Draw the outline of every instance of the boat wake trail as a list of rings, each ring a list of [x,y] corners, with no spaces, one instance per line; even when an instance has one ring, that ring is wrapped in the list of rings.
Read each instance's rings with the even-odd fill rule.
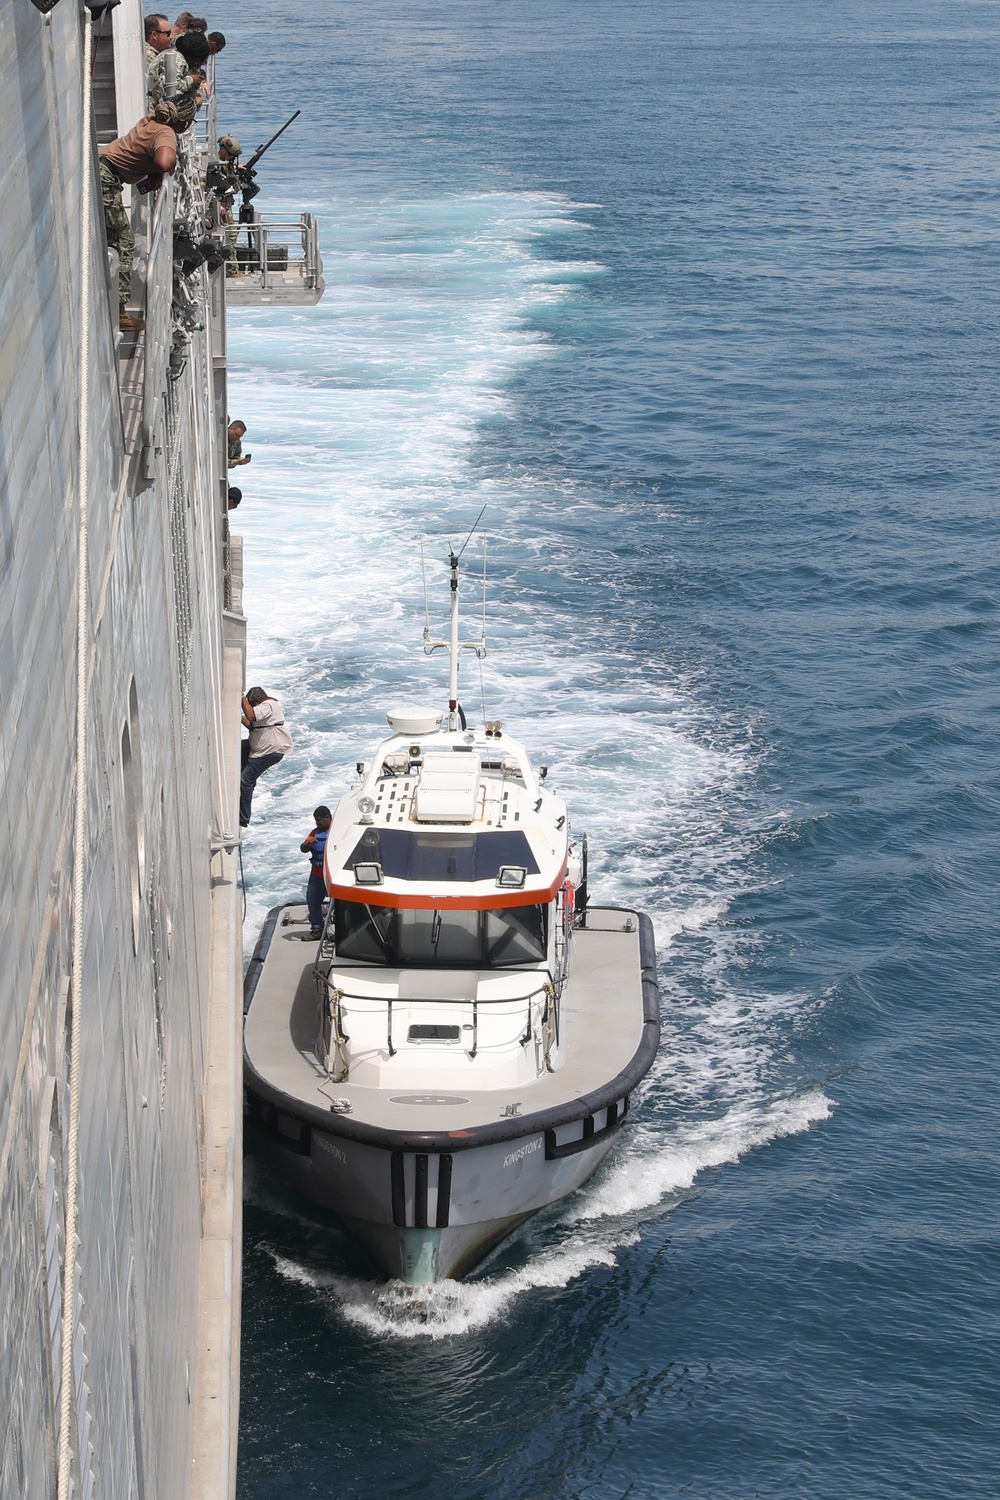
[[[374,1337],[439,1340],[473,1333],[505,1318],[515,1302],[535,1292],[558,1291],[592,1270],[616,1267],[619,1252],[639,1242],[642,1225],[656,1212],[675,1207],[703,1171],[735,1162],[753,1150],[802,1131],[830,1115],[832,1102],[819,1090],[756,1107],[735,1108],[719,1119],[686,1126],[665,1136],[650,1125],[635,1129],[606,1168],[554,1218],[530,1225],[516,1245],[501,1254],[524,1254],[523,1264],[464,1282],[448,1280],[425,1286],[369,1282],[306,1265],[268,1246],[276,1270],[286,1281],[308,1288],[332,1313]]]
[[[798,1134],[830,1116],[833,1102],[819,1089],[794,1097],[779,1099],[763,1105],[736,1106],[721,1118],[687,1124],[666,1136],[653,1125],[640,1125],[632,1134],[626,1148],[611,1159],[597,1177],[575,1197],[562,1217],[565,1224],[578,1224],[603,1219],[620,1219],[665,1204],[669,1207],[707,1169],[734,1163],[748,1153],[784,1137]]]
[[[471,717],[501,717],[551,771],[551,785],[569,802],[575,831],[590,833],[592,901],[647,910],[655,926],[663,1004],[662,1047],[608,1163],[578,1195],[529,1223],[472,1281],[419,1288],[374,1283],[302,1262],[279,1231],[269,1252],[281,1276],[311,1289],[337,1316],[375,1336],[434,1339],[470,1333],[505,1316],[518,1301],[614,1264],[649,1222],[674,1208],[705,1173],[828,1118],[832,1104],[790,1051],[823,997],[767,989],[773,970],[756,962],[769,937],[740,914],[740,902],[769,880],[760,850],[784,817],[760,799],[757,774],[764,749],[751,725],[721,708],[668,657],[638,647],[607,577],[607,536],[647,524],[629,499],[537,464],[528,446],[523,463],[491,465],[476,447],[481,432],[518,416],[510,375],[537,361],[569,358],[563,345],[539,329],[539,314],[581,298],[601,267],[559,257],[560,236],[584,233],[575,205],[549,197],[488,196],[396,208],[421,217],[427,255],[402,255],[394,212],[356,205],[357,255],[347,254],[308,343],[294,324],[256,317],[239,334],[246,369],[240,411],[261,438],[262,460],[254,475],[281,497],[281,549],[274,547],[274,507],[245,507],[249,584],[267,607],[257,614],[253,670],[296,709],[296,762],[271,774],[255,802],[246,932],[250,943],[267,908],[305,882],[298,849],[311,807],[349,785],[359,743],[368,743],[392,703],[440,700],[443,678],[418,650],[424,591],[415,537],[426,530],[461,538],[485,501],[490,542],[489,656],[483,667],[463,661],[462,695]],[[337,559],[337,587],[327,587],[331,558]],[[302,598],[311,601],[304,637]],[[444,567],[431,548],[428,569]]]

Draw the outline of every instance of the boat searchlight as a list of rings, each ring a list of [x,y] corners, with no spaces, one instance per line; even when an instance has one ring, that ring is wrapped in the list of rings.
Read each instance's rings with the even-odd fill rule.
[[[383,884],[383,874],[381,865],[376,862],[359,862],[353,866],[357,885],[376,886]]]
[[[510,865],[501,865],[497,877],[497,886],[503,889],[522,889],[526,883],[526,867]]]

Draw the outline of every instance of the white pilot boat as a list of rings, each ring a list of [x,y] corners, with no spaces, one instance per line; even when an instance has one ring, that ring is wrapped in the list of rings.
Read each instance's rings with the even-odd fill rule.
[[[337,1215],[385,1276],[422,1284],[466,1272],[525,1218],[582,1186],[606,1157],[658,1048],[659,1018],[652,923],[638,911],[598,906],[588,901],[586,839],[572,835],[567,808],[498,720],[468,728],[458,702],[458,559],[451,554],[451,641],[424,644],[451,649],[449,712],[402,708],[388,713],[390,732],[334,813],[324,858],[329,910],[315,962],[302,945],[302,901],[277,906],[268,915],[246,977],[244,1055],[248,1118],[287,1181]]]

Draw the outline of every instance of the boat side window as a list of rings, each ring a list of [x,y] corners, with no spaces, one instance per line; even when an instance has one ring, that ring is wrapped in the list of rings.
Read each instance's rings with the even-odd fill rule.
[[[540,906],[522,906],[484,911],[485,927],[486,961],[491,965],[501,966],[542,961],[546,955],[546,939],[545,908]]]
[[[395,944],[393,933],[395,913],[391,908],[374,908],[362,903],[339,901],[335,901],[335,941],[338,955],[378,963],[393,963]]]

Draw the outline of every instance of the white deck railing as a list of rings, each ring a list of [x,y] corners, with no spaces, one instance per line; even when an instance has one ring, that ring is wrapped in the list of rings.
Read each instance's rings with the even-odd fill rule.
[[[153,478],[156,446],[161,446],[162,407],[172,336],[171,304],[173,275],[172,244],[174,205],[174,184],[171,176],[166,176],[156,195],[152,210],[145,270],[145,358],[143,378],[142,441],[146,478]]]
[[[303,302],[308,304],[318,301],[324,289],[317,222],[314,214],[304,213],[297,216],[257,216],[252,223],[234,223],[228,231],[234,242],[235,257],[227,269],[227,301],[241,305],[266,301]]]
[[[344,1004],[357,1015],[377,1013],[385,1006],[386,1049],[390,1058],[400,1052],[393,1039],[393,1006],[402,1007],[409,1013],[426,1006],[439,1015],[441,1006],[471,1006],[472,1026],[471,1048],[462,1049],[474,1061],[479,1049],[479,1009],[485,1007],[492,1012],[505,1005],[525,1017],[521,1044],[526,1045],[537,1033],[541,1046],[541,1065],[537,1071],[552,1071],[551,1053],[558,1040],[558,999],[552,980],[548,974],[526,994],[489,997],[434,997],[419,998],[350,993],[332,982],[331,974],[316,974],[321,1006],[320,1048],[323,1065],[333,1082],[343,1082],[348,1078],[350,1063],[348,1047],[351,1038],[344,1028]]]

